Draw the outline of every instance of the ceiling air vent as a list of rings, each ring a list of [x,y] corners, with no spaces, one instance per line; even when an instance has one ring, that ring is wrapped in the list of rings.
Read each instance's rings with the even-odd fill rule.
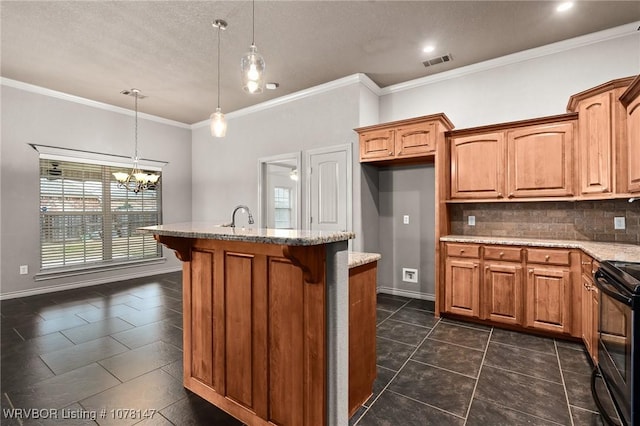
[[[428,67],[442,63],[448,62],[452,60],[453,59],[451,54],[445,54],[445,55],[429,59],[423,62],[424,67]]]

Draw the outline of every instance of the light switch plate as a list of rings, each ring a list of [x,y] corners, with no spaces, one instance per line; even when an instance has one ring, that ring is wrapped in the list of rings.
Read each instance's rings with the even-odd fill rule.
[[[471,226],[475,226],[476,222],[475,221],[475,216],[471,215],[469,216],[468,217],[468,225]]]
[[[403,218],[403,224],[409,224],[410,222],[409,215],[404,215]]]
[[[625,217],[614,217],[614,229],[617,230],[623,230],[626,228]]]
[[[20,265],[19,272],[22,275],[28,274],[28,265]]]

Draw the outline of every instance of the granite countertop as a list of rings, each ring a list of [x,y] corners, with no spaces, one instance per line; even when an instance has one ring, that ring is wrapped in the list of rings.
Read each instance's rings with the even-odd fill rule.
[[[206,222],[186,222],[182,223],[168,224],[138,228],[138,230],[156,235],[188,238],[211,239],[229,241],[238,241],[269,244],[278,244],[296,246],[306,246],[319,245],[347,240],[355,238],[355,234],[350,232],[316,231],[257,228],[224,227],[219,224]]]
[[[370,263],[375,262],[381,259],[381,255],[377,253],[355,252],[348,252],[348,265],[349,269],[364,265]]]
[[[477,236],[448,235],[440,238],[440,241],[451,242],[510,245],[515,245],[535,247],[546,247],[561,248],[580,249],[598,261],[611,260],[630,262],[640,262],[640,245],[572,240],[563,240],[505,237]]]

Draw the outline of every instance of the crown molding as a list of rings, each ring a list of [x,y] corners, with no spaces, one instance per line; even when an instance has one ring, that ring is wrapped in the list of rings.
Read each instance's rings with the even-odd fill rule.
[[[382,96],[415,88],[468,75],[541,57],[550,55],[609,40],[636,34],[640,31],[640,21],[631,23],[578,37],[523,51],[444,72],[385,87],[379,90],[379,96]]]
[[[135,112],[132,110],[92,100],[49,89],[15,80],[9,79],[4,77],[0,77],[0,85],[10,87],[29,92],[38,94],[63,100],[95,108],[130,116],[134,116]],[[149,114],[138,112],[138,117],[144,119],[181,128],[188,129],[192,128],[188,124],[164,118]]]
[[[286,95],[225,114],[225,117],[229,120],[261,111],[291,102],[340,88],[358,83],[362,84],[378,96],[382,94],[379,86],[365,74],[361,73],[357,73],[326,83]],[[209,126],[210,119],[191,124],[191,129],[199,128]]]

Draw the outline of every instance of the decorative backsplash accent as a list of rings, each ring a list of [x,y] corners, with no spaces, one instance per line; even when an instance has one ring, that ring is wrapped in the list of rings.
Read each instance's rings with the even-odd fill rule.
[[[630,204],[626,198],[617,200],[562,202],[477,203],[457,204],[450,205],[451,219],[451,233],[458,235],[509,237],[521,237],[627,243],[640,245],[640,200]],[[626,230],[614,230],[614,217],[625,217]],[[468,218],[471,215],[475,216],[475,226],[468,226]]]

